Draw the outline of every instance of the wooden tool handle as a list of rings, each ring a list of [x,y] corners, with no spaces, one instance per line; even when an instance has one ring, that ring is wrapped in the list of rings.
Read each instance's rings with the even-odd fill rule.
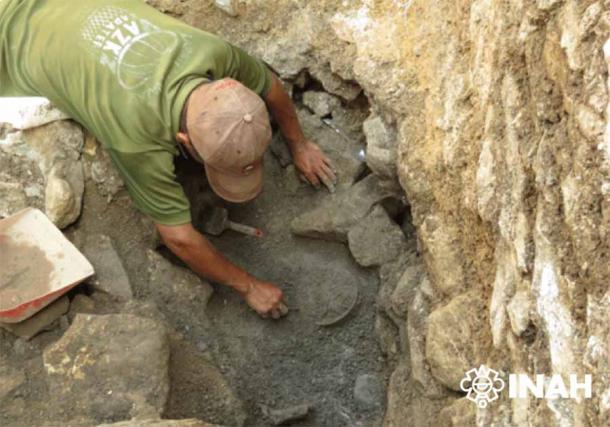
[[[253,227],[229,221],[228,220],[228,228],[234,231],[247,235],[260,238],[263,236],[263,232],[260,229]]]

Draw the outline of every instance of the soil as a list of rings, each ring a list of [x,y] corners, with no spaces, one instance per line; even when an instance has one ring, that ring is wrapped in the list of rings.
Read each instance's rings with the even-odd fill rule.
[[[258,277],[277,283],[284,291],[291,311],[286,319],[278,322],[260,320],[235,293],[218,286],[207,310],[211,326],[207,336],[192,337],[206,342],[240,397],[245,401],[251,417],[247,425],[252,426],[270,425],[262,421],[261,405],[279,409],[307,402],[313,405],[314,411],[306,420],[293,424],[303,426],[353,426],[364,420],[371,421],[383,412],[379,411],[366,412],[359,409],[353,398],[353,389],[357,375],[365,373],[377,373],[383,376],[384,367],[374,335],[375,301],[378,285],[376,271],[362,269],[354,262],[345,245],[293,237],[289,230],[290,220],[299,213],[311,208],[328,194],[324,191],[317,192],[303,186],[294,195],[285,187],[286,179],[283,171],[276,160],[269,155],[266,171],[265,190],[255,201],[245,206],[228,206],[231,220],[261,228],[266,235],[260,240],[228,231],[219,237],[210,237],[213,243],[231,259]],[[191,173],[186,179],[198,178],[200,174]],[[359,294],[358,306],[349,312]],[[335,324],[329,327],[319,326],[319,322]],[[339,322],[347,311],[347,317]]]

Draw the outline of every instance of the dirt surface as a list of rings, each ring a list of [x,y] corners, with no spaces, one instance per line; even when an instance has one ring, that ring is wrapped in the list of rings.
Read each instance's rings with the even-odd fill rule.
[[[383,369],[373,330],[378,279],[374,271],[358,268],[344,245],[293,237],[289,230],[290,219],[323,199],[328,194],[303,187],[292,194],[286,187],[284,172],[273,157],[267,156],[265,190],[254,202],[244,206],[229,206],[231,219],[258,227],[266,232],[263,239],[245,237],[233,232],[226,232],[220,238],[210,238],[226,255],[255,275],[278,284],[284,290],[291,312],[285,320],[274,322],[260,320],[233,292],[219,287],[208,308],[211,327],[207,335],[191,337],[208,345],[238,393],[246,402],[250,414],[255,414],[247,425],[256,426],[269,425],[261,420],[260,405],[281,408],[305,402],[313,403],[314,409],[312,416],[294,425],[336,426],[357,425],[359,420],[370,420],[381,413],[360,411],[353,399],[353,389],[357,375],[365,373],[381,373]],[[350,308],[358,291],[360,295],[357,306],[344,320],[330,327],[317,326],[318,322],[337,317]]]

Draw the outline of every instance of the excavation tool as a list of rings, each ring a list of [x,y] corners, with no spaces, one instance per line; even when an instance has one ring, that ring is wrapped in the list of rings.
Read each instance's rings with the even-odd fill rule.
[[[36,209],[28,208],[0,221],[0,322],[9,323],[17,323],[29,318],[81,282],[94,274],[93,267],[87,260],[43,213]]]
[[[243,234],[260,238],[264,235],[261,229],[237,223],[230,220],[229,221],[227,209],[214,207],[204,212],[204,223],[203,228],[206,233],[216,236],[221,235],[224,231],[229,229]]]

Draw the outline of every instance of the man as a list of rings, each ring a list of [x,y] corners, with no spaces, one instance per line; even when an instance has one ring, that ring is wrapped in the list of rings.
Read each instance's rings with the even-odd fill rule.
[[[260,61],[213,35],[190,27],[158,12],[140,0],[84,0],[74,3],[63,0],[0,0],[0,96],[44,96],[87,128],[104,145],[121,175],[136,207],[154,220],[156,227],[167,246],[196,272],[210,279],[234,288],[260,316],[278,318],[287,312],[281,291],[273,284],[255,278],[226,259],[192,226],[189,203],[175,177],[173,160],[181,145],[197,160],[203,163],[210,185],[218,195],[232,202],[244,202],[253,199],[262,189],[262,157],[271,137],[266,104],[278,123],[290,146],[296,167],[311,184],[319,186],[320,182],[330,185],[335,178],[330,162],[316,145],[304,137],[291,101],[277,77]]]

